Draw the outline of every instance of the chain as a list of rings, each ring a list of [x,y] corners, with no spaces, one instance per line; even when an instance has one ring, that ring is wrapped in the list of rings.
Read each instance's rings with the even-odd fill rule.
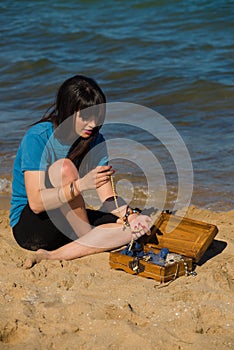
[[[110,177],[111,183],[113,194],[115,205],[118,212],[120,216],[120,217],[123,221],[124,223],[124,219],[121,214],[119,210],[119,208],[117,198],[117,194],[115,188],[113,176],[111,175]],[[132,248],[134,241],[134,239],[133,236],[129,245],[129,250],[128,248],[129,252]],[[127,228],[126,227],[126,225],[123,225],[123,229]]]
[[[187,263],[183,257],[182,260],[184,264],[185,272],[185,276],[190,276],[190,275],[195,277],[196,275],[197,277],[197,274],[194,270],[190,271],[189,270],[188,264]]]
[[[116,208],[119,214],[121,219],[123,219],[121,213],[120,214],[117,198],[117,194],[115,189],[114,180],[112,175],[110,175],[111,184],[113,193],[114,200]]]

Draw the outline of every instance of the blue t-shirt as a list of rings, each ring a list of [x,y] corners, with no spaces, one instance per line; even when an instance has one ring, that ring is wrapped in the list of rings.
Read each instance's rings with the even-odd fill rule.
[[[57,160],[66,157],[71,146],[71,144],[67,144],[61,143],[58,139],[54,137],[54,128],[52,122],[43,122],[32,126],[26,133],[22,140],[15,158],[13,170],[12,193],[10,216],[10,224],[13,228],[18,223],[21,213],[28,201],[25,187],[24,176],[24,171],[46,171],[50,165],[54,163]],[[107,152],[103,136],[99,133],[97,137],[91,142],[90,151],[81,164],[82,172],[87,172],[99,165],[104,165],[108,164]]]

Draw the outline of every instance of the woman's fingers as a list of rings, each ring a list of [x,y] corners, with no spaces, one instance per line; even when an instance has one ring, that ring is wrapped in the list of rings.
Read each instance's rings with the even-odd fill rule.
[[[141,230],[137,231],[132,231],[132,235],[135,240],[139,238],[145,234],[145,231],[144,230]]]
[[[101,173],[102,172],[108,171],[108,170],[112,169],[112,166],[110,165],[105,165],[103,166],[97,166],[96,168],[97,172]]]
[[[96,188],[98,188],[105,184],[109,182],[109,176],[108,178],[97,181],[96,182]]]
[[[136,232],[145,231],[146,228],[147,230],[146,226],[142,225],[139,223],[139,224],[134,226],[133,232]]]
[[[101,171],[97,171],[96,177],[102,179],[100,178],[105,178],[110,176],[114,174],[116,172],[112,169],[110,168],[112,167],[108,167],[108,169]]]
[[[145,215],[138,215],[134,221],[135,222],[131,222],[131,229],[133,236],[137,237],[138,238],[144,235],[145,234],[150,234],[150,228],[148,224],[148,223],[152,222],[151,221],[150,217],[149,217]]]
[[[111,166],[100,166],[96,168],[96,186],[97,188],[102,186],[102,185],[107,183],[110,179],[110,176],[114,174],[115,171],[113,170]]]
[[[80,184],[80,188],[81,186],[83,190],[95,189],[100,187],[105,184],[110,180],[110,176],[115,172],[112,168],[111,166],[99,166],[92,170],[79,180]]]

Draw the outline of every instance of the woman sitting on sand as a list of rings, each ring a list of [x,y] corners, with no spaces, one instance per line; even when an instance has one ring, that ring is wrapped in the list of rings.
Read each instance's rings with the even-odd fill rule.
[[[10,220],[14,237],[18,244],[25,249],[37,251],[30,261],[28,267],[44,259],[51,260],[68,260],[99,252],[106,251],[129,243],[132,239],[136,239],[145,234],[149,233],[150,218],[129,207],[120,197],[113,195],[113,187],[111,183],[111,175],[115,172],[108,163],[104,139],[99,131],[104,121],[106,97],[98,85],[93,79],[80,75],[76,75],[63,83],[59,89],[56,101],[51,112],[47,114],[27,131],[19,147],[14,164],[13,175]],[[99,211],[86,209],[83,193],[95,188],[103,205]]]

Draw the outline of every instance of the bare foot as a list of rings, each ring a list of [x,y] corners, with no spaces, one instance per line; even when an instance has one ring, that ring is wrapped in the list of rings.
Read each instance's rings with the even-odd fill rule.
[[[43,260],[48,260],[49,258],[49,252],[47,250],[39,249],[36,253],[31,256],[30,258],[26,259],[24,266],[25,269],[29,269],[34,266],[34,265],[39,263]]]

